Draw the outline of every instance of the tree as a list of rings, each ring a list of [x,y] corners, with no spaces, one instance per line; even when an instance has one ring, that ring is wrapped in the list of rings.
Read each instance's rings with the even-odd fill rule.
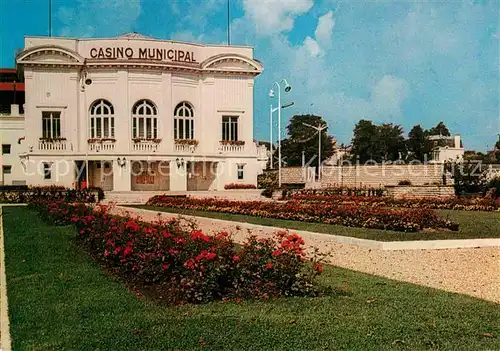
[[[432,128],[428,131],[428,135],[436,135],[449,136],[451,135],[450,132],[444,123],[445,122],[440,121],[436,126]]]
[[[297,115],[293,116],[287,128],[288,132],[288,137],[282,141],[282,157],[288,166],[302,166],[302,153],[304,150],[306,163],[314,158],[313,165],[317,165],[318,149],[318,132],[314,129],[303,124],[304,123],[314,126],[320,126],[326,123],[321,116],[309,115]],[[327,134],[327,128],[321,132],[321,162],[333,156],[334,146],[333,138]]]
[[[425,159],[425,155],[430,152],[430,143],[428,142],[426,132],[422,129],[420,125],[415,125],[409,133],[407,143],[407,148],[410,154],[409,156],[413,159],[424,161]]]
[[[395,125],[388,123],[378,126],[367,120],[360,120],[356,125],[354,129],[354,135],[352,141],[352,154],[354,158],[359,158],[360,163],[364,163],[369,160],[373,160],[377,162],[381,162],[385,160],[396,160],[406,153],[406,146],[401,125]]]
[[[372,123],[372,121],[366,120],[361,120],[355,125],[354,132],[352,143],[352,148],[351,153],[353,157],[358,158],[361,163],[365,163],[365,162],[378,156],[379,152],[378,137],[377,126]]]
[[[500,150],[500,134],[498,134],[498,140],[495,144],[495,150]]]
[[[380,151],[381,159],[387,161],[394,161],[399,159],[403,157],[406,153],[406,144],[405,139],[403,135],[403,128],[399,125],[394,125],[391,123],[386,123],[378,127],[378,142],[380,146]]]

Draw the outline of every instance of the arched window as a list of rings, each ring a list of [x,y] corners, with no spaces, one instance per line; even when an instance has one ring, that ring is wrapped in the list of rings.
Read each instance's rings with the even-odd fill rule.
[[[194,139],[194,111],[192,106],[187,102],[181,102],[175,107],[174,114],[174,139]]]
[[[96,101],[91,105],[90,110],[90,139],[114,138],[114,110],[113,106],[109,101],[102,99]]]
[[[158,138],[157,115],[157,108],[151,101],[147,100],[140,100],[134,105],[132,110],[133,126],[133,138],[137,138],[154,139]]]

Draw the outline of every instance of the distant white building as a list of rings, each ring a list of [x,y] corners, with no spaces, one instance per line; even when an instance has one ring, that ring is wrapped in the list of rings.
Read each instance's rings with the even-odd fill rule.
[[[115,38],[99,39],[75,39],[48,37],[26,37],[24,50],[17,55],[17,63],[24,71],[26,99],[24,116],[19,114],[15,106],[11,114],[0,116],[0,129],[2,140],[2,184],[25,183],[29,185],[62,185],[70,187],[80,182],[114,191],[147,190],[222,190],[227,183],[256,183],[257,174],[265,167],[265,150],[258,148],[253,138],[254,79],[264,68],[253,56],[253,47],[193,44],[152,39],[133,33]]]
[[[443,163],[449,161],[454,161],[459,162],[463,161],[463,157],[465,151],[461,142],[461,138],[458,134],[454,136],[445,136],[439,135],[429,136],[427,140],[433,141],[435,145],[432,150],[430,162],[435,163]]]

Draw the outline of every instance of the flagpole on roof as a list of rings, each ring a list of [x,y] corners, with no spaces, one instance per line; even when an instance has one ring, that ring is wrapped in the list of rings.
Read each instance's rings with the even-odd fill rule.
[[[49,1],[48,6],[48,15],[49,33],[49,37],[53,36],[52,35],[52,0],[47,0]]]
[[[227,0],[227,27],[228,31],[227,33],[227,37],[228,47],[231,43],[230,34],[230,0]]]

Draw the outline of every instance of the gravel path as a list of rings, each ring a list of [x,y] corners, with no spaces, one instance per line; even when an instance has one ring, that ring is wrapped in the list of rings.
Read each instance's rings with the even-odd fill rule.
[[[407,282],[458,293],[470,295],[479,298],[500,303],[500,248],[445,249],[427,250],[394,250],[390,251],[366,248],[354,245],[341,244],[328,240],[328,235],[309,233],[300,233],[308,246],[317,247],[322,251],[330,252],[329,263],[336,266]],[[223,231],[232,233],[236,241],[242,242],[252,226],[245,223],[231,222],[199,217],[183,216],[195,220],[201,229],[208,233]],[[134,216],[139,216],[146,221],[158,220],[158,212],[129,208],[117,207],[112,210],[119,214],[127,212]],[[261,236],[268,236],[278,229],[270,227],[257,230],[252,229],[252,233]],[[164,213],[161,217],[167,219],[178,215]]]

